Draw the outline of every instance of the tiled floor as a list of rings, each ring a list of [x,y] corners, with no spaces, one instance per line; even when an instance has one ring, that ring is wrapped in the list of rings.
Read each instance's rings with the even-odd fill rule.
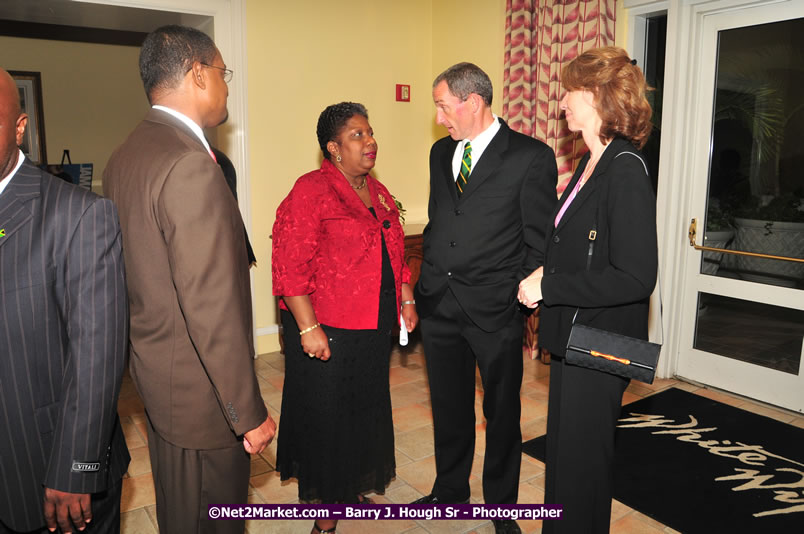
[[[383,496],[371,496],[377,503],[407,503],[429,492],[435,475],[433,450],[432,421],[423,355],[418,344],[412,348],[393,352],[390,378],[396,443],[397,475]],[[130,379],[125,377],[119,404],[119,410],[132,458],[128,474],[124,481],[122,501],[122,534],[157,534],[152,476],[148,457],[143,407]],[[339,534],[379,533],[388,534],[494,533],[493,527],[489,521],[341,521],[338,526]],[[549,367],[526,357],[524,361],[524,376],[521,393],[522,405],[521,425],[524,441],[545,433]],[[674,386],[804,428],[804,417],[735,396],[673,380],[657,380],[654,385],[632,384],[625,393],[624,404]],[[261,456],[253,459],[249,503],[297,503],[297,485],[293,482],[280,483],[278,474],[274,471],[276,446],[274,442]],[[256,363],[262,394],[274,418],[279,422],[285,357],[278,352],[261,355]],[[614,500],[612,508],[612,534],[676,532],[671,529]],[[544,464],[523,454],[520,482],[519,503],[543,503]],[[476,408],[478,424],[477,449],[471,480],[472,502],[482,502],[481,474],[485,439],[481,406],[482,391],[478,379]],[[309,534],[311,525],[310,521],[252,521],[247,524],[248,533]],[[520,521],[524,533],[541,532],[541,521]]]

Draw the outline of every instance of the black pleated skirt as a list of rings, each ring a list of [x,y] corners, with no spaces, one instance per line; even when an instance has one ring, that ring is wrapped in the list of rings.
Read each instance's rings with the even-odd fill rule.
[[[321,325],[328,337],[332,356],[327,362],[306,356],[301,346],[298,327],[291,313],[281,311],[285,343],[285,375],[280,423],[278,434],[277,467],[283,481],[293,477],[299,481],[299,501],[330,503],[356,501],[357,495],[371,492],[382,493],[395,474],[394,438],[389,385],[390,352],[392,344],[391,333],[397,319],[394,278],[388,254],[383,240],[382,281],[380,295],[378,326],[377,330],[350,330]]]

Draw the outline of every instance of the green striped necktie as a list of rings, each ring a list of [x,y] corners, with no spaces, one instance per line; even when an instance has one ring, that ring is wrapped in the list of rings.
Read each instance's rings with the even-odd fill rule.
[[[463,193],[463,189],[467,183],[472,167],[472,158],[471,153],[472,151],[471,142],[467,141],[464,148],[459,174],[456,183],[458,198]]]

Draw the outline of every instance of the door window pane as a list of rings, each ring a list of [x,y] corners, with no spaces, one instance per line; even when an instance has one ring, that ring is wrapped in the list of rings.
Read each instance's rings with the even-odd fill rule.
[[[804,333],[804,311],[705,293],[698,293],[698,311],[694,344],[694,348],[715,354],[796,375],[799,373]]]
[[[804,64],[801,59],[804,48],[804,18],[720,31],[710,161],[705,245],[787,257],[804,258],[804,105]],[[804,263],[704,252],[701,273],[804,289]]]

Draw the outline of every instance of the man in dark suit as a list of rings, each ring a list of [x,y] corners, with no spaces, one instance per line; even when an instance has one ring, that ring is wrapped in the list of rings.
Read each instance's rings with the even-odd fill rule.
[[[0,534],[51,530],[119,533],[122,478],[127,469],[129,457],[116,408],[125,363],[127,332],[127,306],[120,231],[114,204],[90,192],[67,183],[35,167],[19,150],[28,118],[21,110],[18,89],[9,74],[0,68],[0,326],[0,507]]]
[[[227,185],[237,202],[238,197],[237,192],[237,179],[236,170],[233,163],[224,152],[210,145],[211,150],[216,161],[221,168],[224,177],[226,181]],[[250,240],[246,231],[244,229],[244,236],[249,266],[256,265],[256,260]]]
[[[433,410],[437,477],[431,494],[416,502],[426,503],[466,503],[470,496],[469,478],[475,445],[475,365],[479,367],[483,388],[483,405],[486,422],[486,448],[483,475],[483,492],[486,503],[517,503],[521,449],[519,392],[522,378],[522,342],[523,318],[516,301],[517,283],[542,263],[547,220],[556,200],[557,169],[553,151],[542,142],[513,131],[491,112],[492,86],[487,74],[471,63],[460,63],[444,71],[434,82],[433,96],[437,111],[437,123],[446,127],[450,135],[434,143],[430,155],[429,222],[423,233],[423,264],[415,295],[420,316]],[[515,522],[494,522],[498,532],[519,532]]]
[[[196,29],[168,25],[149,34],[140,53],[140,72],[152,109],[109,160],[104,173],[104,192],[117,204],[122,227],[131,316],[131,374],[146,407],[150,453],[160,531],[168,533],[244,532],[244,521],[207,521],[208,503],[246,503],[251,454],[259,454],[272,439],[276,428],[261,397],[253,364],[252,306],[243,221],[201,129],[214,127],[227,120],[227,83],[231,75],[212,39]]]

